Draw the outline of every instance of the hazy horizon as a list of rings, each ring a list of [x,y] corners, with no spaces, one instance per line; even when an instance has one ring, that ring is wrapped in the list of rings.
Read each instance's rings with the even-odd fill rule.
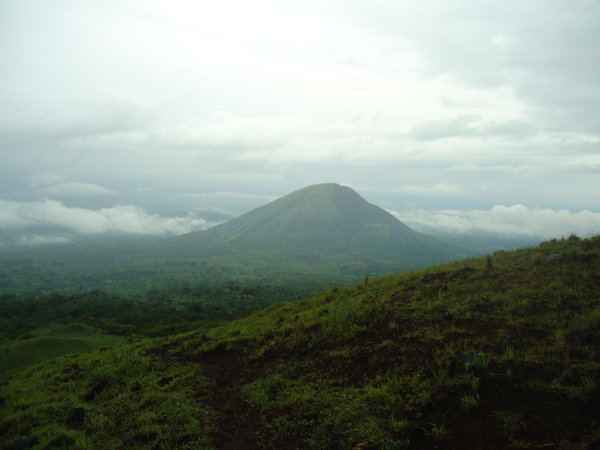
[[[600,232],[600,65],[596,49],[600,36],[600,4],[590,1],[535,1],[516,3],[452,1],[308,1],[296,4],[267,1],[115,1],[34,0],[26,2],[0,1],[0,245],[70,242],[74,237],[121,233],[156,235],[202,229],[311,184],[333,182],[352,187],[369,202],[382,206],[411,227],[464,233],[483,232],[547,238]]]

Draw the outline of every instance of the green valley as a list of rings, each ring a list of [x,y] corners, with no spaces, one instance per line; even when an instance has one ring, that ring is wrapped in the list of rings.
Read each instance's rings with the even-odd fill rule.
[[[0,429],[5,446],[28,438],[39,449],[60,438],[78,448],[415,448],[499,449],[504,448],[596,448],[600,443],[599,386],[600,362],[600,237],[584,239],[573,236],[528,249],[496,252],[486,258],[470,259],[368,280],[352,286],[329,289],[310,299],[278,304],[241,319],[156,338],[136,336],[102,351],[53,359],[24,371],[2,386]]]

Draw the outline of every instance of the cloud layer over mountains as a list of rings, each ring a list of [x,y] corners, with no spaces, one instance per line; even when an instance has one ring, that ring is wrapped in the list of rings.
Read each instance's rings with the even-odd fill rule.
[[[404,0],[400,1],[320,0],[297,2],[223,0],[218,2],[115,0],[3,2],[0,6],[0,195],[2,202],[0,232],[20,225],[27,236],[32,223],[61,227],[72,232],[178,233],[204,226],[194,211],[201,209],[236,215],[306,185],[332,181],[351,186],[370,201],[395,211],[408,223],[464,230],[479,229],[544,235],[598,232],[600,173],[600,63],[596,53],[600,35],[600,3],[592,1],[538,0],[525,2]]]
[[[488,210],[446,210],[434,211],[416,210],[402,214],[391,212],[409,225],[417,229],[461,233],[495,233],[503,235],[555,238],[564,237],[574,234],[583,236],[600,233],[600,214],[588,211],[572,212],[565,210],[555,210],[539,208],[529,208],[523,205],[495,206]]]
[[[116,234],[157,235],[166,234],[181,234],[208,228],[213,225],[196,213],[190,212],[186,216],[166,217],[149,213],[142,208],[131,206],[119,206],[94,210],[66,206],[57,200],[45,199],[40,201],[20,202],[0,200],[0,245],[2,245],[1,231],[20,231],[16,245],[32,246],[69,243],[79,236],[86,235]],[[427,232],[444,232],[468,234],[477,233],[492,233],[508,236],[520,236],[546,238],[567,236],[573,233],[584,235],[600,232],[600,214],[587,211],[575,212],[527,207],[523,205],[495,206],[488,210],[416,210],[402,213],[390,211],[397,218],[415,229]]]

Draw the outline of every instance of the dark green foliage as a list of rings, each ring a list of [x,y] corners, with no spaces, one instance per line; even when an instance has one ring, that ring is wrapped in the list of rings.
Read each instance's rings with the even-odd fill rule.
[[[61,434],[73,437],[80,448],[343,448],[494,449],[517,448],[594,448],[600,444],[600,378],[600,238],[570,238],[545,243],[534,249],[494,253],[491,271],[486,258],[472,259],[413,272],[374,279],[345,288],[330,289],[311,299],[273,305],[248,317],[183,334],[142,340],[103,352],[54,360],[26,373],[1,388],[0,432],[6,442],[33,434],[40,438],[40,447]],[[80,423],[67,420],[74,408],[83,408],[85,415]]]
[[[486,258],[486,270],[488,271],[492,270],[493,266],[492,257],[491,255],[487,255]]]
[[[69,295],[54,294],[44,297],[29,298],[22,300],[9,297],[0,300],[0,338],[11,339],[26,335],[29,331],[54,323],[69,323],[75,320],[93,325],[115,334],[140,334],[157,335],[177,331],[187,331],[202,325],[207,326],[227,320],[238,318],[277,302],[290,301],[307,297],[319,288],[300,282],[290,282],[286,284],[239,284],[231,282],[181,286],[161,289],[157,288],[148,292],[145,300],[130,300],[98,290],[83,294]]]

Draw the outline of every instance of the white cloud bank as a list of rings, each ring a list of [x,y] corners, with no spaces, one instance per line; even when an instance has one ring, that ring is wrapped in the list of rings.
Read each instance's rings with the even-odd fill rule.
[[[82,235],[117,233],[150,235],[171,234],[181,234],[204,228],[209,225],[205,220],[192,214],[182,217],[164,217],[146,212],[143,208],[128,205],[94,210],[82,208],[69,207],[58,201],[50,199],[44,199],[39,201],[25,202],[20,202],[0,200],[0,230],[25,230],[37,227],[58,227]],[[32,245],[43,243],[48,243],[49,236],[34,236],[23,237],[21,244]],[[54,243],[60,243],[55,238]]]
[[[423,230],[437,230],[463,233],[486,232],[510,235],[529,236],[548,238],[557,238],[574,233],[584,235],[600,233],[600,213],[585,210],[577,212],[539,208],[530,208],[520,204],[510,206],[497,205],[488,210],[443,210],[433,211],[419,210],[401,213],[396,211],[389,211],[412,228]]]
[[[0,232],[22,232],[15,243],[24,246],[54,245],[72,242],[77,235],[123,234],[151,235],[180,234],[207,228],[213,224],[191,212],[187,216],[167,217],[149,213],[141,208],[128,205],[95,210],[82,208],[69,207],[58,201],[50,199],[43,200],[24,202],[0,200]],[[600,213],[584,210],[578,212],[528,207],[521,204],[510,206],[495,206],[488,210],[418,210],[405,212],[389,211],[408,225],[418,230],[430,232],[434,230],[461,233],[492,233],[505,235],[556,238],[574,233],[584,236],[593,233],[600,233]]]

